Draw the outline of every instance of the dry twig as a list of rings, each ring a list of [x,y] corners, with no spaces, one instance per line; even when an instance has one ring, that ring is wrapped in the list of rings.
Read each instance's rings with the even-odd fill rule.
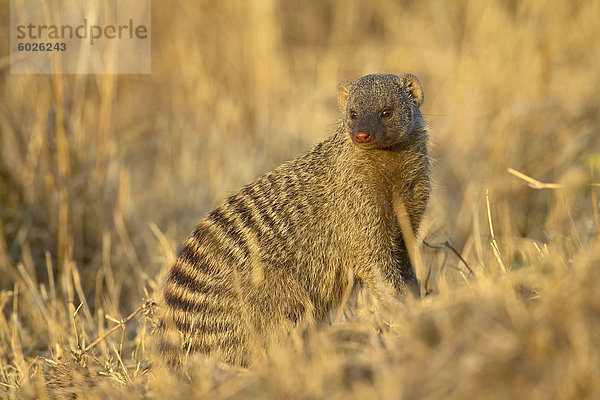
[[[450,239],[448,239],[443,243],[435,244],[431,244],[424,240],[422,241],[424,245],[430,248],[439,249],[445,249],[443,248],[449,249],[456,255],[465,266],[469,272],[469,274],[475,276],[475,275],[474,271],[470,268],[468,264],[457,250],[453,246],[450,241]]]
[[[98,338],[87,346],[83,351],[87,352],[114,332],[120,328],[124,329],[126,323],[136,316],[140,311],[150,309],[156,305],[155,301],[150,300],[146,300],[145,302],[129,315],[124,319],[120,321],[118,325],[116,325],[112,328],[105,332],[102,336]]]
[[[545,183],[541,182],[522,173],[512,168],[508,168],[507,171],[513,175],[527,182],[528,182],[528,186],[534,189],[557,189],[564,188],[564,185],[555,183]]]

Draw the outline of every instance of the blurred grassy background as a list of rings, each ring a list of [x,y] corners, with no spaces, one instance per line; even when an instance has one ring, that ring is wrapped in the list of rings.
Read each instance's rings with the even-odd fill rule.
[[[9,75],[9,5],[1,0],[0,15],[0,203],[0,382],[8,394],[39,394],[49,368],[66,360],[79,341],[89,342],[114,323],[103,320],[106,313],[120,320],[157,289],[157,278],[197,220],[242,185],[309,148],[333,132],[339,118],[335,97],[337,82],[371,73],[416,73],[426,89],[422,110],[431,128],[432,153],[435,159],[435,187],[422,235],[434,243],[451,239],[478,277],[473,279],[449,252],[425,250],[417,272],[432,296],[394,318],[394,325],[373,313],[297,340],[304,343],[270,358],[258,371],[229,379],[227,386],[211,383],[211,368],[196,368],[194,384],[176,383],[160,369],[144,370],[146,355],[135,350],[144,344],[143,325],[125,330],[123,360],[142,383],[116,368],[107,373],[111,378],[86,395],[147,395],[201,393],[213,396],[268,397],[342,397],[353,396],[456,398],[481,395],[571,398],[600,393],[598,266],[600,259],[597,181],[600,174],[600,1],[376,1],[188,1],[152,2],[152,75],[92,76]],[[506,171],[511,167],[541,181],[566,185],[560,190],[534,190]],[[110,346],[120,346],[120,336],[100,343],[99,364],[117,364]],[[83,383],[100,368],[73,362],[65,367],[71,376],[80,370]],[[485,193],[488,189],[497,253],[492,247]],[[75,320],[69,315],[86,298]],[[338,349],[347,341],[355,351]]]

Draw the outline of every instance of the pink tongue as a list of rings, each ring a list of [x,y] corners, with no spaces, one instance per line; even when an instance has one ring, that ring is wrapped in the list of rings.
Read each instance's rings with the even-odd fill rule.
[[[355,134],[355,138],[356,142],[361,143],[366,143],[370,142],[371,138],[371,136],[369,133],[360,131],[362,132],[358,132]]]

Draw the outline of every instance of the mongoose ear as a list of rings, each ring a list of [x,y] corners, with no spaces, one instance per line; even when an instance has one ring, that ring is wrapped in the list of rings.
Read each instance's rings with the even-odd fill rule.
[[[342,114],[345,114],[346,110],[346,104],[348,96],[349,90],[352,84],[352,82],[345,80],[344,80],[339,83],[337,88],[338,98],[338,105],[339,109]]]
[[[422,85],[416,75],[407,73],[399,77],[399,81],[401,85],[406,91],[411,99],[416,103],[417,109],[423,103],[424,97]]]

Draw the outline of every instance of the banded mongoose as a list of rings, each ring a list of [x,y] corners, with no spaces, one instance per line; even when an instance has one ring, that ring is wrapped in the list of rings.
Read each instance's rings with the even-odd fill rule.
[[[342,119],[335,133],[308,152],[280,166],[246,186],[201,220],[184,244],[164,283],[163,314],[159,326],[159,348],[170,364],[177,366],[190,353],[216,353],[226,362],[243,366],[249,366],[269,343],[294,328],[322,321],[341,304],[346,293],[359,283],[365,284],[385,305],[399,305],[408,292],[419,296],[419,285],[405,245],[396,205],[400,202],[414,232],[418,229],[430,192],[430,161],[427,148],[428,134],[419,108],[423,101],[423,91],[419,79],[413,74],[398,75],[367,75],[354,82],[344,81],[338,85],[338,102]]]

